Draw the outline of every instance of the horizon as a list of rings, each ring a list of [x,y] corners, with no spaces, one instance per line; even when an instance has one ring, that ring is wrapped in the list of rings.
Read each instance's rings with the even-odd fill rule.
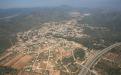
[[[18,0],[11,0],[13,1],[9,0],[3,0],[5,1],[1,0],[0,3],[0,9],[4,9],[15,8],[28,8],[43,7],[56,7],[64,5],[74,7],[87,7],[91,8],[100,7],[106,7],[110,8],[111,7],[116,8],[120,7],[120,3],[121,1],[119,0],[114,0],[116,1],[110,0],[91,0],[93,1],[89,0],[50,0],[52,1],[48,0],[43,1],[45,0],[20,0],[22,1]]]

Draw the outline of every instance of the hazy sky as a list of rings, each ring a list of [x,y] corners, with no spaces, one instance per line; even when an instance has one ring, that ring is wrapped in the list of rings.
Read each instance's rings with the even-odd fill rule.
[[[0,8],[20,8],[35,7],[50,6],[55,6],[66,5],[75,6],[88,7],[93,6],[91,7],[103,6],[107,6],[105,5],[110,6],[114,6],[119,4],[120,6],[121,4],[121,0],[0,0]]]

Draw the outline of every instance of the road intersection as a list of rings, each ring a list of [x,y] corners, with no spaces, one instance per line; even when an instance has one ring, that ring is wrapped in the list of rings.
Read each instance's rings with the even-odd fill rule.
[[[98,60],[103,54],[107,53],[109,51],[114,48],[113,48],[121,45],[121,43],[116,43],[104,49],[99,52],[95,54],[95,56],[94,57],[89,57],[89,60],[85,63],[85,65],[84,65],[85,67],[82,68],[80,71],[78,75],[87,75],[88,72],[90,71],[88,69],[90,69],[94,64],[97,63]],[[87,68],[89,68],[87,69]],[[85,68],[86,67],[86,68]]]

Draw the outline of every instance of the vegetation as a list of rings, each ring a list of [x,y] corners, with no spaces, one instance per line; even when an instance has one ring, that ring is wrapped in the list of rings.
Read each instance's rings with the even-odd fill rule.
[[[88,34],[93,36],[94,37],[98,38],[102,38],[108,41],[109,42],[114,42],[119,41],[117,42],[121,41],[120,37],[121,39],[121,32],[120,34],[121,28],[120,26],[121,22],[121,12],[120,14],[121,11],[114,11],[108,10],[110,11],[103,10],[99,10],[97,11],[93,11],[90,16],[85,17],[80,23],[84,23],[85,25],[85,23],[91,25],[89,26],[93,26],[96,27],[94,26],[99,27],[106,27],[111,31],[104,31],[94,30],[86,29],[85,33],[86,31]]]
[[[76,49],[75,51],[74,49],[74,54],[75,58],[81,60],[81,61],[84,60],[85,56],[85,54],[84,50],[80,49]]]
[[[19,72],[15,69],[8,67],[0,67],[0,75],[8,75],[6,74],[13,75],[17,75],[17,72]]]
[[[112,62],[112,63],[105,60],[101,60],[96,66],[96,68],[98,68],[102,70],[102,75],[105,71],[107,73],[103,75],[120,75],[121,73],[121,68],[120,68],[117,66],[119,65],[114,62]]]
[[[68,65],[66,64],[70,63],[74,62],[74,60],[72,56],[68,57],[64,57],[62,60],[63,64],[64,64]]]

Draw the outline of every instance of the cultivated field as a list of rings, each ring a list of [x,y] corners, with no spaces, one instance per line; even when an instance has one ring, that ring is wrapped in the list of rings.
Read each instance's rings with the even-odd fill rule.
[[[13,68],[20,69],[24,67],[26,65],[28,65],[26,64],[32,60],[32,57],[30,55],[26,55],[21,58],[15,63],[11,66]]]

